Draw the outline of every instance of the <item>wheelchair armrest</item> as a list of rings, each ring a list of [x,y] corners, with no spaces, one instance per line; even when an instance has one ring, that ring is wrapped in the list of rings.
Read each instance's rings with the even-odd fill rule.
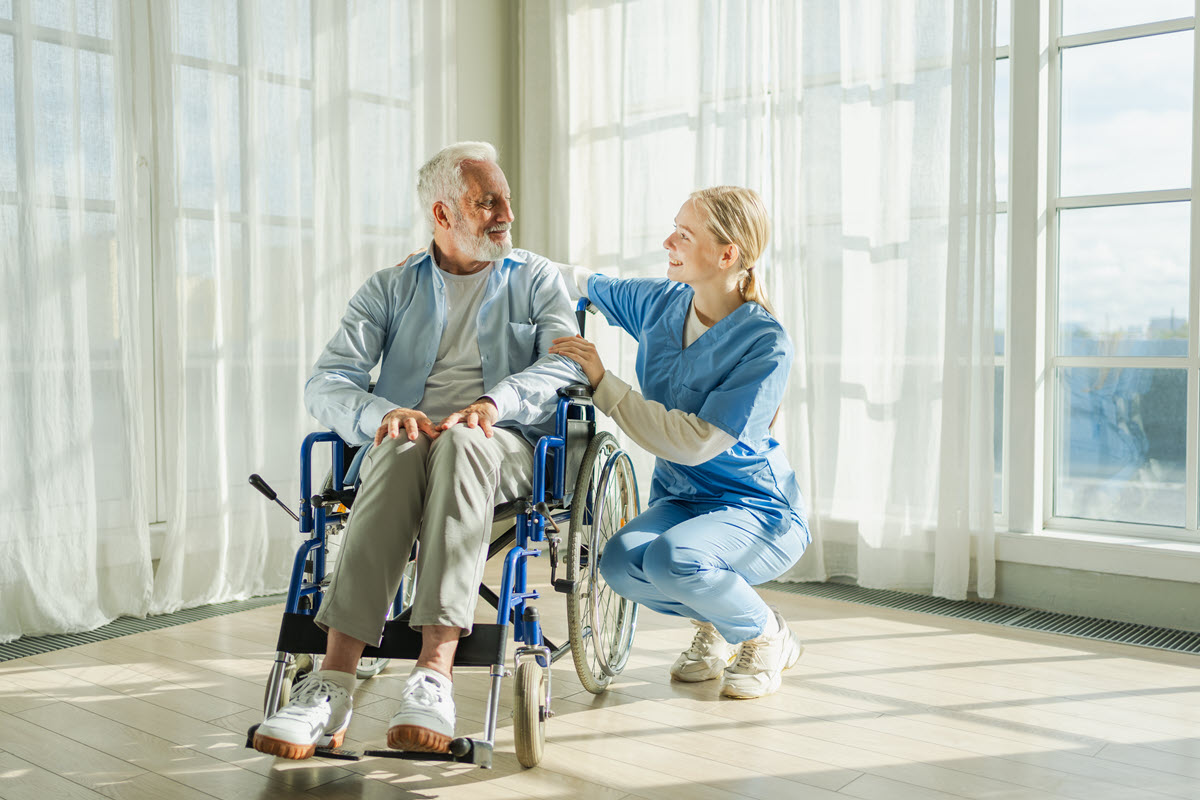
[[[558,396],[568,398],[574,400],[585,400],[590,401],[593,394],[593,390],[589,385],[577,383],[562,387],[557,390]]]

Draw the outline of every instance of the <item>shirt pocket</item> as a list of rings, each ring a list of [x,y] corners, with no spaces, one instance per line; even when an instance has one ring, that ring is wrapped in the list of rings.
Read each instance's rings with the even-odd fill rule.
[[[511,371],[516,372],[524,370],[537,360],[536,346],[537,338],[537,327],[535,323],[508,322],[508,358]]]
[[[698,414],[709,394],[707,391],[699,391],[680,383],[673,391],[675,402],[673,407],[687,413]]]

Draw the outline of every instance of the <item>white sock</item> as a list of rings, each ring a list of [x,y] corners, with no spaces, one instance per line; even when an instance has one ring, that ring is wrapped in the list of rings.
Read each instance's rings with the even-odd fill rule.
[[[344,689],[352,696],[355,690],[357,683],[357,678],[355,674],[345,672],[323,669],[318,673],[321,678]]]
[[[771,610],[766,624],[763,629],[761,636],[766,637],[773,637],[778,635],[781,630],[777,615]]]

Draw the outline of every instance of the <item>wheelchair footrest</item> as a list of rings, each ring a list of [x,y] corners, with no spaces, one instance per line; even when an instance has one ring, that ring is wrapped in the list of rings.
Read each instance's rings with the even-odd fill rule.
[[[478,623],[474,625],[471,635],[460,638],[453,665],[464,667],[487,667],[497,664],[504,664],[510,626]],[[326,633],[317,626],[313,615],[296,613],[284,613],[276,649],[282,652],[324,654],[326,650]],[[363,651],[363,657],[417,659],[421,648],[421,634],[409,627],[407,614],[385,623],[383,640],[378,647],[370,646]]]
[[[353,750],[342,748],[322,748],[318,747],[314,754],[315,756],[329,758],[352,761],[358,761],[362,758],[361,754]]]
[[[427,761],[448,761],[475,764],[483,768],[492,768],[493,744],[485,740],[460,737],[451,741],[449,753],[442,753],[393,750],[389,749],[364,751],[364,756]]]

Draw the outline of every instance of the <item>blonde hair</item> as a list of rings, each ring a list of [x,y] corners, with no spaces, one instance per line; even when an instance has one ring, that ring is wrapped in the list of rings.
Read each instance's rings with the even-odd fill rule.
[[[739,252],[739,277],[738,284],[743,300],[757,303],[774,317],[775,313],[768,299],[762,281],[758,280],[755,269],[758,259],[766,249],[770,236],[770,220],[765,204],[757,192],[747,188],[732,186],[718,186],[694,191],[689,197],[703,213],[708,230],[722,246],[736,245]]]

